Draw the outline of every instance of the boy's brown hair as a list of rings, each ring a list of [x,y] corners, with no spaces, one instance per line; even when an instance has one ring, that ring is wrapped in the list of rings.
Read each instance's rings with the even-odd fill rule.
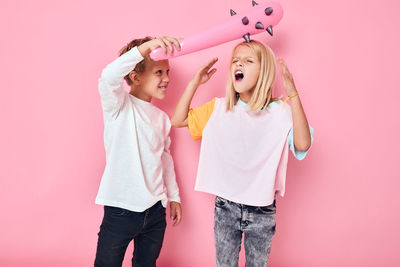
[[[131,41],[119,51],[119,56],[123,55],[134,47],[139,46],[144,43],[153,39],[152,37],[146,36],[146,37],[139,39],[135,39]],[[143,60],[136,64],[136,65],[133,71],[137,72],[138,73],[143,73],[145,70],[147,63],[152,60],[149,56],[145,56]],[[128,74],[124,78],[127,82],[129,86],[133,83]]]

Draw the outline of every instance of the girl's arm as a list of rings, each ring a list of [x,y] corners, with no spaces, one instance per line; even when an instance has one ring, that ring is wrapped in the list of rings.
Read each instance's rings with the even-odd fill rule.
[[[293,78],[286,65],[283,59],[278,59],[277,61],[279,65],[280,65],[284,88],[288,96],[291,96],[291,105],[293,125],[293,129],[294,145],[297,150],[304,151],[308,150],[311,145],[311,138],[309,126],[306,116],[302,106],[301,101],[295,86]]]
[[[216,68],[210,69],[217,61],[219,59],[215,58],[210,61],[210,62],[203,66],[197,71],[192,80],[188,84],[177,105],[173,115],[171,119],[171,122],[174,127],[184,127],[188,125],[188,121],[187,121],[190,104],[195,93],[198,87],[202,84],[208,81],[213,75],[216,71]]]

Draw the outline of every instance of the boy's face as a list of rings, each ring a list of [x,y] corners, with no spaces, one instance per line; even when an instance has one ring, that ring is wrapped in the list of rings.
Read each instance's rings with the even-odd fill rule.
[[[232,60],[230,70],[233,83],[236,92],[241,93],[247,93],[251,92],[254,88],[257,82],[260,70],[260,63],[256,54],[250,47],[244,45],[240,45],[235,49]]]
[[[160,61],[152,61],[147,64],[144,72],[139,74],[140,86],[141,93],[142,93],[149,97],[154,97],[158,99],[163,99],[166,95],[166,90],[169,83],[169,64],[168,60],[162,60]]]

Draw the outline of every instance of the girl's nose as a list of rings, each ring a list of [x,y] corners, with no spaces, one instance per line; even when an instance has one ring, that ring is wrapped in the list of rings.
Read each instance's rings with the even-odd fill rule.
[[[236,65],[242,66],[242,64],[239,60],[238,62],[237,60]]]

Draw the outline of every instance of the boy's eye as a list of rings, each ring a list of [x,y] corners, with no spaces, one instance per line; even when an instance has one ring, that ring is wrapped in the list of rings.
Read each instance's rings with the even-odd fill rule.
[[[163,71],[160,70],[156,71],[156,74],[162,74],[162,72]]]

